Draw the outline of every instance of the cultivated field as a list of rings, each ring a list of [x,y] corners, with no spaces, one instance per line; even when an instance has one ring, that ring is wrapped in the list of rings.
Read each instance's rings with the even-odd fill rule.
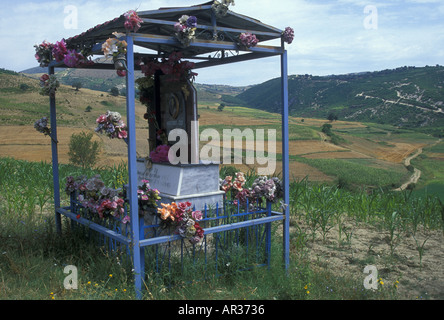
[[[440,204],[436,197],[427,198],[429,194],[444,195],[444,143],[428,135],[389,126],[342,121],[329,122],[321,119],[304,119],[290,117],[290,174],[294,180],[291,187],[291,278],[283,277],[283,271],[263,273],[236,273],[235,282],[230,274],[217,280],[201,284],[183,285],[178,291],[151,284],[147,299],[377,299],[442,299],[444,282],[441,262],[444,258],[442,239],[444,227]],[[112,259],[80,240],[72,242],[71,233],[59,239],[53,232],[50,165],[40,162],[51,162],[51,140],[33,129],[34,121],[49,114],[48,99],[38,95],[36,81],[22,77],[12,77],[9,83],[0,76],[0,137],[0,163],[5,170],[0,171],[0,271],[0,299],[134,299],[130,289],[132,276]],[[65,176],[81,170],[68,164],[68,142],[73,133],[94,130],[96,117],[108,110],[125,113],[125,98],[85,89],[78,91],[62,85],[58,94],[58,147],[60,163]],[[280,115],[239,107],[227,107],[219,113],[216,102],[200,104],[200,129],[214,128],[220,132],[225,128],[275,129],[277,133],[276,151],[277,165],[276,175],[281,172],[282,146]],[[102,168],[126,162],[126,143],[95,134],[94,139],[101,142],[103,149],[96,170],[112,181],[124,175],[122,168]],[[79,291],[71,292],[64,290],[61,265],[75,264],[80,266],[84,283]],[[147,124],[143,119],[144,107],[138,103],[136,107],[137,121],[137,149],[139,157],[147,157]],[[375,292],[362,290],[363,270],[366,265],[376,265],[380,271],[379,289]],[[423,152],[410,162],[422,172],[415,191],[390,192],[410,179],[414,172],[404,161],[419,150]],[[341,140],[337,146],[320,130],[324,123],[330,123]],[[281,232],[280,227],[273,230],[275,246],[280,248]],[[255,166],[240,165],[236,168],[245,172],[255,170]],[[17,88],[22,82],[30,86],[24,91]],[[252,149],[251,142],[246,142],[242,151]],[[281,256],[279,251],[272,251],[279,264]],[[84,111],[88,105],[92,108],[91,112]],[[8,157],[32,162],[12,160]]]

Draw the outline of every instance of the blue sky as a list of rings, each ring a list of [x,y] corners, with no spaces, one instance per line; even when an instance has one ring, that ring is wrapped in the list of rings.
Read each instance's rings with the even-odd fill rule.
[[[289,54],[289,74],[302,74],[325,75],[369,71],[374,71],[403,66],[444,65],[444,0],[334,0],[236,0],[233,11],[253,17],[267,24],[283,29],[289,25],[295,29],[295,42],[287,47]],[[32,1],[22,0],[18,1],[2,0],[2,7],[0,13],[0,39],[3,44],[7,44],[0,55],[0,67],[20,71],[37,65],[34,56],[34,45],[46,40],[53,42],[78,34],[96,25],[116,17],[130,9],[149,10],[156,9],[160,7],[189,6],[206,2],[202,0],[139,0],[135,1],[113,0],[94,0]],[[197,82],[210,84],[247,85],[259,83],[280,76],[280,66],[278,57],[264,59],[225,66],[198,70]],[[77,8],[78,30],[66,29],[64,22],[68,15],[64,10],[68,5],[73,5]]]

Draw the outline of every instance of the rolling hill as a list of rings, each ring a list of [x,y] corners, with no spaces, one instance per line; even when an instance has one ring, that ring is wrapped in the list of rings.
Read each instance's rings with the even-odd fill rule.
[[[371,122],[382,124],[388,124],[408,128],[421,128],[428,132],[438,134],[444,127],[444,66],[428,67],[423,68],[411,67],[403,67],[392,70],[354,74],[325,76],[297,75],[289,76],[289,96],[290,112],[293,116],[317,118],[327,118],[330,113],[344,120]],[[280,79],[273,79],[253,87],[240,94],[235,98],[246,106],[278,113],[281,107],[280,88]]]

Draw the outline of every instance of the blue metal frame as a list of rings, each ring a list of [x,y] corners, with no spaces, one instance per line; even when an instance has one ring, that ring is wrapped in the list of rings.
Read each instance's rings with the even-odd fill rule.
[[[119,230],[112,230],[83,218],[77,218],[74,207],[60,208],[60,192],[58,162],[57,137],[56,105],[54,96],[50,98],[50,104],[52,139],[52,153],[54,185],[54,199],[57,231],[61,233],[61,215],[100,233],[109,238],[130,248],[132,253],[132,261],[134,268],[135,285],[137,298],[142,298],[142,287],[145,270],[145,248],[165,245],[169,247],[173,241],[181,241],[181,237],[177,235],[163,236],[145,239],[145,231],[147,227],[139,216],[137,193],[137,165],[135,115],[135,59],[134,46],[142,44],[160,44],[178,47],[180,43],[173,37],[132,33],[125,36],[127,44],[127,112],[129,137],[127,141],[128,147],[128,159],[129,185],[127,191],[127,199],[131,216],[131,235],[122,234]],[[229,216],[233,218],[252,217],[241,221],[229,222],[229,217],[219,215],[219,210],[216,210],[216,217],[205,217],[203,222],[222,221],[221,225],[215,225],[205,228],[205,236],[215,235],[217,243],[221,234],[225,236],[227,232],[237,232],[241,229],[249,230],[258,226],[265,226],[264,235],[266,246],[267,258],[270,262],[271,242],[271,223],[277,221],[283,221],[283,258],[285,268],[288,272],[290,261],[290,209],[289,141],[288,78],[288,57],[283,40],[280,47],[265,46],[259,45],[246,51],[247,53],[221,59],[210,59],[196,64],[196,68],[200,68],[273,56],[280,56],[281,69],[282,123],[282,154],[284,194],[282,213],[272,211],[270,202],[263,211],[240,213]],[[234,42],[208,41],[196,39],[190,46],[207,50],[240,50]],[[212,26],[198,26],[203,29],[214,32],[221,31],[226,32],[243,31],[231,28],[218,28],[216,20],[213,13]],[[171,25],[169,21],[150,19],[144,19],[148,22]],[[54,75],[54,67],[61,65],[53,61],[49,67],[49,73]],[[276,33],[261,32],[269,36],[279,36],[279,30],[275,29]],[[93,50],[100,50],[101,43],[94,45]],[[183,12],[183,8],[166,10],[179,12]],[[114,68],[110,65],[104,65],[99,68]],[[200,9],[211,9],[211,6],[204,6]],[[205,262],[207,249],[205,240]],[[249,18],[242,16],[243,19]]]

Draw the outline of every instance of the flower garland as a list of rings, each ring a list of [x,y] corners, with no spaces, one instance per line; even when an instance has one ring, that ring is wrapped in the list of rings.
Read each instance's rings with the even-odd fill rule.
[[[158,208],[158,213],[165,226],[172,226],[176,228],[175,232],[183,238],[187,239],[190,243],[194,245],[199,243],[203,239],[204,235],[204,231],[198,222],[202,220],[203,216],[202,211],[193,211],[191,208],[192,204],[190,202],[174,203],[169,204],[161,204],[162,208]]]
[[[53,97],[55,96],[55,93],[58,87],[60,87],[60,84],[55,75],[51,75],[45,74],[40,77],[40,84],[41,88],[39,93],[42,95]]]
[[[128,138],[127,128],[124,122],[122,121],[120,113],[116,112],[107,111],[107,113],[99,116],[96,121],[98,125],[95,130],[96,132],[101,133],[104,131],[107,136],[111,139],[115,139],[116,138],[120,139],[124,139]]]
[[[168,57],[163,59],[160,61],[156,59],[145,59],[137,62],[141,68],[142,72],[146,77],[150,77],[154,76],[157,71],[161,70],[164,75],[168,75],[169,79],[166,81],[177,82],[184,78],[194,78],[198,74],[190,71],[195,67],[194,63],[186,60],[182,60],[184,54],[175,51],[171,53]]]
[[[174,28],[176,37],[181,43],[184,47],[188,47],[190,44],[195,38],[195,31],[197,27],[197,18],[194,16],[183,15],[179,20],[179,22],[174,25]]]
[[[73,68],[88,65],[94,64],[94,62],[86,58],[87,57],[83,53],[79,53],[73,49],[67,49],[65,41],[63,39],[55,44],[53,44],[46,41],[39,45],[34,46],[36,51],[35,58],[39,63],[41,67],[47,67],[52,60],[56,60],[58,62],[62,62],[68,67]]]
[[[129,10],[124,14],[125,20],[126,18],[124,25],[125,29],[130,32],[132,31],[137,32],[141,26],[141,23],[143,23],[143,21],[138,15],[135,10]]]

